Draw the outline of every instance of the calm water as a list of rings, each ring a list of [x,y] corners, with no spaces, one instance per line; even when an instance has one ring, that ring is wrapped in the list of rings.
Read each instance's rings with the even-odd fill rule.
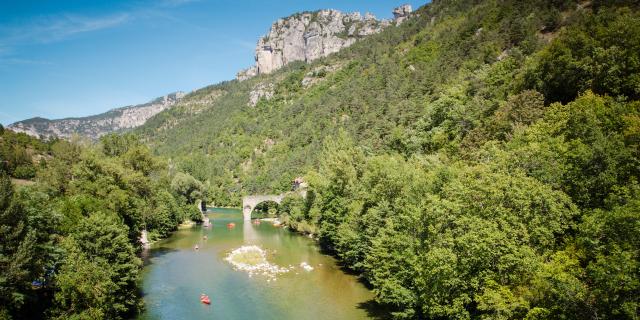
[[[208,229],[197,226],[177,231],[173,236],[154,245],[147,253],[143,275],[143,288],[146,311],[140,319],[367,319],[367,311],[361,306],[372,299],[372,293],[352,276],[344,273],[337,267],[334,259],[320,253],[315,241],[264,222],[259,225],[243,224],[241,210],[227,209],[213,209],[209,214],[214,226]],[[249,277],[247,273],[235,270],[224,259],[228,253],[234,249],[247,244],[257,245],[268,251],[268,261],[281,266],[295,265],[295,269],[286,274],[278,275],[277,281],[268,282],[266,277],[258,276]],[[202,292],[208,294],[212,303],[208,306],[200,303],[199,296]],[[315,268],[308,272],[299,267],[301,262],[306,262]],[[228,222],[235,222],[236,226],[233,230],[225,227]],[[195,243],[201,248],[197,251],[193,249]],[[202,238],[206,235],[208,240]]]

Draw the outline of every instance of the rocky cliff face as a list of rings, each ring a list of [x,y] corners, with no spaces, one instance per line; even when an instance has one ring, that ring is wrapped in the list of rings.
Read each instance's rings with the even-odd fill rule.
[[[102,114],[87,117],[52,120],[41,118],[34,118],[14,123],[8,126],[9,129],[18,132],[23,132],[36,137],[51,137],[68,138],[74,133],[94,139],[111,132],[134,128],[143,124],[151,117],[164,110],[169,108],[178,102],[185,94],[182,92],[177,92],[156,99],[148,103],[139,105],[130,106],[114,109]]]
[[[350,13],[345,13],[335,10],[325,10],[296,14],[286,18],[277,20],[271,27],[269,33],[258,41],[255,52],[256,65],[238,73],[237,78],[242,81],[257,75],[270,73],[293,61],[302,61],[309,62],[336,52],[343,48],[351,45],[361,38],[379,32],[385,27],[395,23],[400,23],[406,19],[411,12],[411,5],[404,5],[393,10],[394,20],[379,20],[374,16],[368,13],[363,16],[358,12]]]
[[[405,21],[408,18],[412,11],[412,9],[411,5],[406,4],[396,8],[393,10],[394,20],[398,25]]]

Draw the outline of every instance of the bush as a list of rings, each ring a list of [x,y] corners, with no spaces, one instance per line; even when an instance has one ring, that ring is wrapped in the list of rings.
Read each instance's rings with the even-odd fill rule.
[[[14,177],[20,179],[31,179],[35,177],[36,173],[36,168],[32,165],[19,165],[14,169],[13,174]]]

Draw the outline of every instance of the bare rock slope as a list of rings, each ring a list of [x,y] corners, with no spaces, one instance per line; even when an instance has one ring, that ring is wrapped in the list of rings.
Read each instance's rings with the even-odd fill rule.
[[[148,103],[114,109],[102,114],[92,116],[75,118],[69,118],[53,120],[37,117],[14,123],[8,126],[9,129],[18,132],[23,132],[36,137],[43,137],[48,138],[52,137],[67,138],[74,134],[88,137],[92,139],[96,139],[108,133],[134,128],[143,124],[151,117],[166,109],[170,108],[178,102],[185,94],[182,92],[177,92],[155,99]]]
[[[240,71],[237,76],[238,80],[245,80],[259,74],[268,74],[293,61],[302,61],[309,62],[336,52],[353,44],[359,39],[372,34],[379,33],[385,27],[395,23],[399,24],[407,18],[412,10],[410,5],[404,5],[393,10],[394,20],[379,20],[374,16],[368,13],[363,16],[358,12],[346,13],[336,10],[322,10],[314,12],[307,12],[296,14],[276,21],[271,27],[269,33],[258,41],[255,51],[255,58],[256,64],[248,69]]]

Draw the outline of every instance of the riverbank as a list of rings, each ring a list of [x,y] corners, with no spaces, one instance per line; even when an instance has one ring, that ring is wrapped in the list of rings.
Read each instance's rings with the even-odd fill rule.
[[[181,229],[190,228],[195,225],[197,224],[197,223],[191,220],[186,220],[188,221],[184,221],[177,226],[177,229]]]
[[[280,222],[283,227],[288,229],[293,232],[304,236],[313,240],[318,241],[317,230],[314,226],[309,224],[305,221],[294,223],[286,216],[282,216],[278,218]]]
[[[186,220],[176,226],[174,231],[165,236],[162,236],[156,232],[150,232],[147,230],[142,230],[138,238],[138,242],[142,248],[146,250],[150,248],[153,244],[168,238],[172,236],[175,231],[192,228],[193,226],[202,223],[191,220]]]

